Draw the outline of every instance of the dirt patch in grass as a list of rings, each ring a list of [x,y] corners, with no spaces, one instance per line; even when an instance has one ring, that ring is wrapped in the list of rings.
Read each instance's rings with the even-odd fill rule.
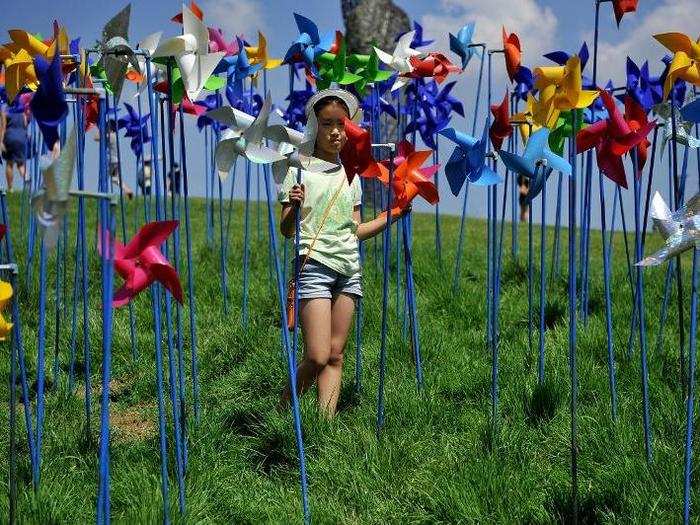
[[[146,440],[156,435],[157,431],[157,422],[154,416],[155,405],[141,404],[133,406],[113,409],[110,414],[110,426],[113,432],[116,443],[129,443]]]

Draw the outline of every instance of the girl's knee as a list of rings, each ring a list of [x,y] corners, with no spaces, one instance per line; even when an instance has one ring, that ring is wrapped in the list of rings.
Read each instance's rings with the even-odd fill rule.
[[[329,362],[329,356],[315,355],[306,355],[305,360],[308,364],[309,367],[313,369],[315,373],[320,372]]]

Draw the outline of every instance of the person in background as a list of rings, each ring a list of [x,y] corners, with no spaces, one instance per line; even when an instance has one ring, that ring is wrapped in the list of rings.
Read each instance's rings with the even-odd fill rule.
[[[152,162],[151,156],[144,156],[143,166],[139,165],[137,173],[137,183],[143,195],[150,195],[151,193]]]
[[[0,150],[2,153],[2,157],[6,162],[5,172],[7,187],[7,191],[13,191],[14,170],[16,166],[20,176],[26,185],[28,181],[26,170],[26,153],[28,137],[27,131],[28,125],[28,120],[18,96],[13,103],[0,112]]]
[[[168,171],[168,190],[169,194],[180,194],[181,182],[181,171],[178,163],[174,162],[172,170]]]
[[[120,171],[120,167],[118,147],[117,122],[113,119],[109,119],[107,123],[108,135],[108,154],[109,164],[108,169],[113,188],[115,187],[119,188]],[[121,187],[124,194],[128,199],[132,199],[134,192],[127,184],[122,177],[122,182]],[[95,136],[95,141],[99,141],[100,139],[99,129]]]
[[[529,215],[529,206],[528,202],[527,197],[529,190],[529,181],[525,176],[519,175],[517,180],[519,191],[520,219],[521,222],[525,222],[528,221]]]

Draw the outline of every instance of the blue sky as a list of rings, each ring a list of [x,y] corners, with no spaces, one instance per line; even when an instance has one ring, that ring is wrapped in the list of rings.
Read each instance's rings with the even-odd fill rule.
[[[424,25],[426,37],[436,39],[435,49],[446,49],[447,33],[472,20],[477,22],[476,39],[498,46],[501,25],[520,34],[526,65],[534,66],[546,63],[540,54],[556,49],[577,50],[584,38],[592,45],[593,23],[593,1],[519,0],[406,0],[395,2]],[[638,12],[625,16],[618,31],[610,2],[601,5],[599,81],[612,76],[618,85],[623,80],[625,57],[629,55],[636,60],[650,58],[653,73],[658,71],[663,48],[650,37],[655,32],[680,31],[697,36],[697,0],[640,0]],[[274,0],[202,0],[199,4],[204,10],[206,24],[223,28],[227,35],[240,32],[253,39],[258,27],[267,34],[269,47],[273,56],[282,56],[297,32],[291,12],[297,11],[315,20],[323,32],[343,28],[339,2],[316,0],[297,2]],[[70,37],[81,36],[83,45],[95,42],[104,23],[125,5],[124,1],[104,0],[93,2],[61,0],[32,0],[13,4],[18,7],[10,15],[0,17],[0,36],[13,27],[49,34],[55,18],[68,27]],[[182,5],[175,1],[139,0],[132,3],[131,41],[135,42],[153,31],[164,30],[166,36],[176,34],[180,27],[168,20]],[[203,140],[195,130],[188,130],[188,164],[194,192],[203,192]],[[456,93],[464,100],[470,122],[471,117],[476,66],[474,61],[459,78]],[[270,74],[270,86],[275,101],[285,97],[286,72],[280,69]],[[500,100],[505,88],[502,60],[494,58],[493,100]],[[470,214],[483,214],[485,193],[476,190],[470,193]],[[459,203],[442,184],[441,188],[442,210],[453,213],[459,209]],[[467,124],[458,117],[452,124],[461,129]],[[695,155],[691,154],[690,173],[696,170]],[[242,195],[242,176],[237,184],[236,195]],[[482,101],[479,119],[485,118],[485,102]],[[126,91],[121,100],[130,100],[131,93]],[[134,169],[127,160],[125,170]],[[549,191],[552,201],[556,191]],[[123,151],[129,149],[125,141]]]

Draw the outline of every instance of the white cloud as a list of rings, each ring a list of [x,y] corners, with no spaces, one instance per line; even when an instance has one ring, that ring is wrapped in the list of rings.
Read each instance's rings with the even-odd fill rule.
[[[697,22],[698,5],[697,0],[663,0],[655,3],[654,8],[641,17],[637,14],[626,15],[622,23],[630,26],[622,39],[615,40],[615,34],[610,38],[603,38],[599,47],[599,79],[613,78],[616,85],[624,83],[624,59],[628,56],[640,65],[645,59],[649,59],[652,74],[657,74],[662,70],[662,65],[659,61],[668,51],[651,36],[655,34],[669,32],[679,32],[687,34],[692,38],[696,38],[698,29]]]
[[[205,0],[200,3],[205,16],[204,21],[209,26],[219,28],[223,30],[227,38],[242,34],[252,42],[257,42],[257,30],[265,31],[264,19],[261,15],[264,11],[263,6],[259,0]]]

